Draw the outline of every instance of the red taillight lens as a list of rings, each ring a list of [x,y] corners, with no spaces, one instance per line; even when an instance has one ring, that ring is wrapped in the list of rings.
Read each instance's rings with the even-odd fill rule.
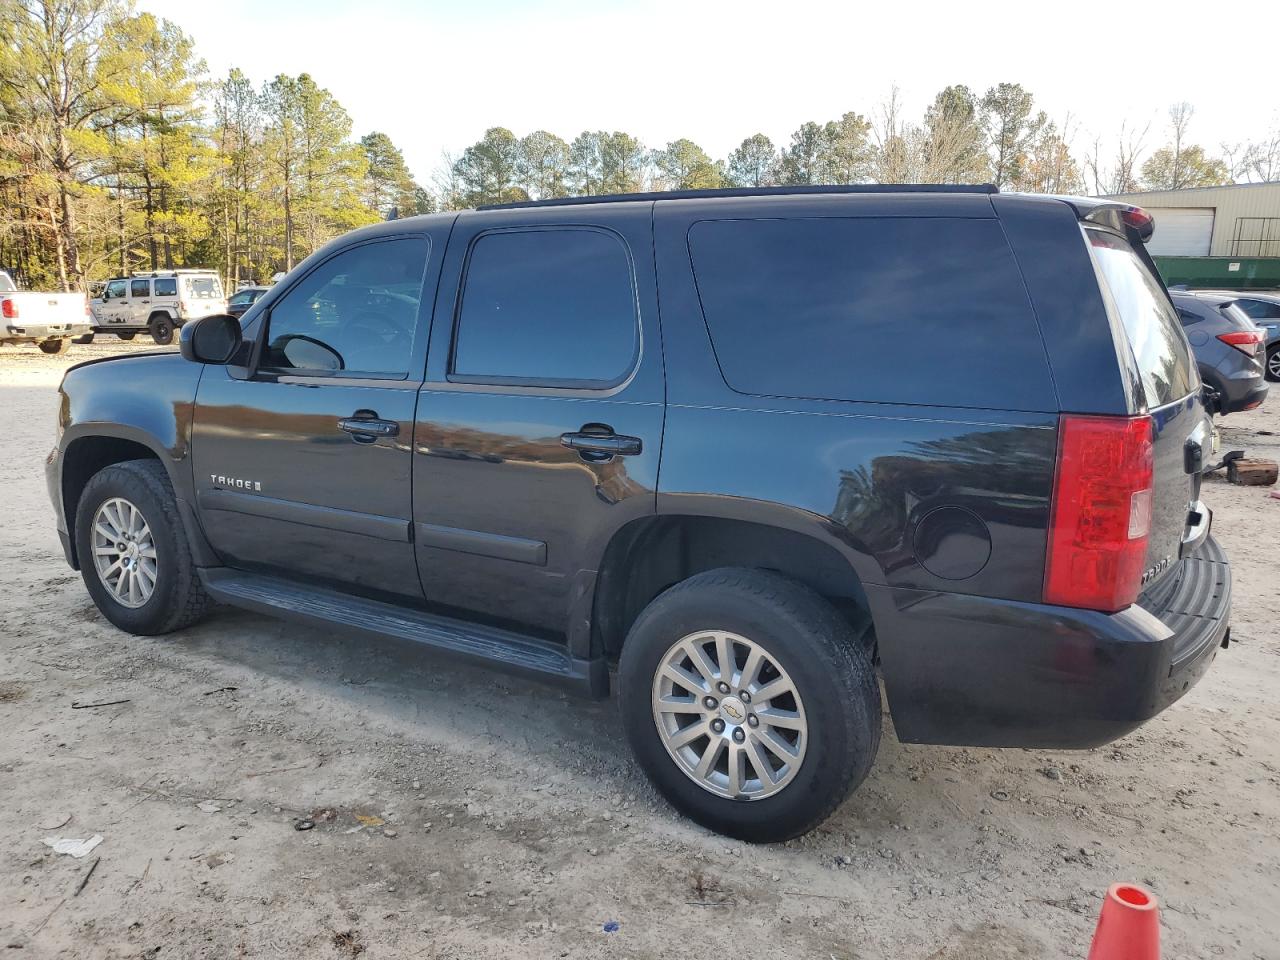
[[[1124,223],[1138,231],[1141,238],[1145,243],[1152,236],[1154,229],[1154,219],[1151,214],[1139,207],[1130,206],[1122,210],[1121,218]]]
[[[1153,428],[1150,416],[1133,418],[1063,415],[1060,421],[1059,448],[1047,553],[1044,598],[1047,603],[1113,612],[1134,603],[1139,593],[1151,518],[1153,475]]]
[[[18,307],[15,301],[7,298],[0,301],[0,314],[6,319],[17,319],[19,315]]]
[[[1255,356],[1260,345],[1264,340],[1264,334],[1260,331],[1235,331],[1217,335],[1219,340],[1232,346],[1250,356]]]

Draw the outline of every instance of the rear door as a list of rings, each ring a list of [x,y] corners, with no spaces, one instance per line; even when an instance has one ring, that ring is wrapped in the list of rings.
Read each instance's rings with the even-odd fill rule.
[[[414,520],[419,565],[427,601],[559,635],[572,634],[570,623],[586,624],[596,564],[612,533],[631,519],[653,514],[664,411],[664,393],[652,249],[651,203],[617,203],[462,214],[451,237],[433,326],[427,381],[420,395],[414,441]]]
[[[1101,228],[1087,227],[1085,232],[1113,321],[1131,350],[1143,398],[1153,419],[1154,475],[1151,528],[1144,577],[1144,587],[1157,582],[1174,569],[1180,557],[1197,545],[1208,532],[1209,513],[1199,501],[1201,474],[1211,455],[1211,422],[1203,403],[1202,390],[1193,355],[1178,314],[1160,280],[1125,238]]]

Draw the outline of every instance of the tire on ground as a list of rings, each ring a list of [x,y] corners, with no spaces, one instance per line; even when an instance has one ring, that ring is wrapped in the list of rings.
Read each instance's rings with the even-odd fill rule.
[[[198,577],[169,478],[162,465],[156,460],[133,460],[106,466],[89,480],[76,506],[74,532],[77,553],[85,585],[98,608],[111,623],[128,632],[138,635],[159,635],[181,629],[194,623],[204,615],[211,602]],[[126,499],[140,510],[150,530],[156,551],[157,577],[153,594],[141,607],[131,608],[117,602],[101,579],[94,563],[92,525],[99,506],[115,497]]]
[[[128,332],[117,332],[116,335],[120,340],[127,341],[133,340],[136,334],[136,331],[132,331]]]
[[[683,814],[713,830],[751,842],[776,842],[799,836],[823,822],[867,775],[879,746],[882,719],[880,692],[868,651],[842,616],[815,592],[794,581],[769,572],[737,568],[724,568],[697,574],[662,593],[645,608],[627,635],[619,666],[620,702],[624,728],[638,761],[658,790]],[[794,779],[776,793],[753,801],[721,797],[699,786],[668,754],[658,730],[650,700],[655,675],[666,652],[680,639],[702,630],[726,630],[762,646],[792,679],[803,703],[808,726],[806,752]]]
[[[38,346],[43,353],[51,355],[58,355],[66,353],[69,349],[71,340],[67,339],[58,339],[41,341]]]
[[[150,319],[148,326],[149,331],[155,343],[159,345],[169,345],[173,340],[175,327],[172,318],[165,314],[155,314]]]

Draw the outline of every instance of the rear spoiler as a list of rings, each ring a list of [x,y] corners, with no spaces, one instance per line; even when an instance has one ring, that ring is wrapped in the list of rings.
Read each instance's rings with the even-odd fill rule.
[[[1061,199],[1074,209],[1080,220],[1100,225],[1127,236],[1132,241],[1143,244],[1148,242],[1154,233],[1155,219],[1149,212],[1138,206],[1102,199],[1065,197]]]

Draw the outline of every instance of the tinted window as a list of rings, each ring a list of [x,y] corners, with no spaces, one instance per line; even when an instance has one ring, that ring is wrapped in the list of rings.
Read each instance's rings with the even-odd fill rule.
[[[638,343],[636,300],[627,250],[615,236],[595,229],[561,229],[500,232],[480,236],[470,254],[456,333],[452,371],[457,377],[500,383],[605,385],[620,381],[633,367]]]
[[[1245,312],[1251,319],[1275,319],[1280,318],[1280,303],[1272,303],[1251,299],[1242,299],[1235,301],[1235,305]]]
[[[312,271],[272,306],[261,366],[273,369],[315,372],[345,371],[405,376],[417,318],[428,245],[425,238],[400,238],[353,247],[331,258]]]
[[[1177,311],[1181,323],[1185,326],[1199,322],[1203,318],[1191,311],[1178,306]]]
[[[150,296],[150,280],[146,279],[135,279],[130,282],[130,296],[133,298],[144,298]]]
[[[230,305],[242,305],[251,303],[255,298],[253,291],[244,290],[236,293],[228,301]]]
[[[1194,388],[1190,350],[1177,316],[1161,283],[1142,262],[1124,239],[1111,233],[1091,229],[1086,231],[1093,254],[1116,310],[1121,320],[1141,377],[1148,405],[1155,407],[1185,397]]]
[[[104,293],[104,299],[119,298],[124,297],[127,286],[127,282],[122,279],[120,280],[114,280],[109,283]]]
[[[698,290],[720,368],[728,384],[739,392],[777,396],[1037,410],[1056,409],[1041,339],[1021,278],[997,220],[881,218],[706,221],[694,224],[688,236]]]
[[[167,278],[158,278],[154,280],[153,287],[155,296],[160,297],[171,297],[177,295],[177,280],[173,277]]]
[[[216,277],[194,276],[188,276],[183,279],[187,297],[194,299],[221,299],[223,295],[220,279]]]

